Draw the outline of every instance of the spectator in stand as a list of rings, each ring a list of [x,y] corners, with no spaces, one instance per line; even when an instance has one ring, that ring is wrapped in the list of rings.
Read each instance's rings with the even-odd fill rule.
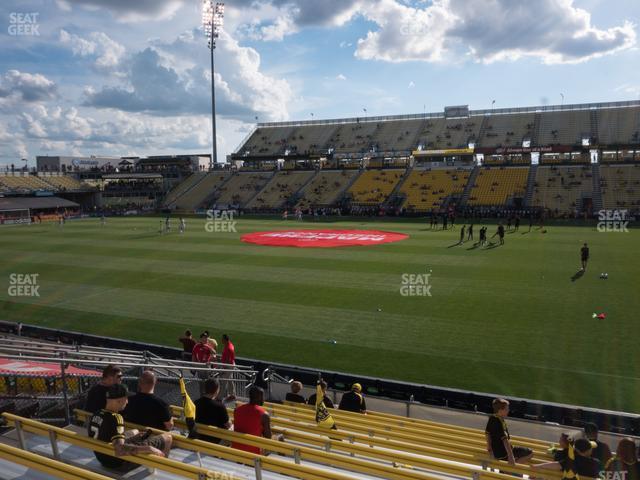
[[[306,404],[307,403],[306,399],[299,393],[302,389],[302,383],[298,381],[293,381],[291,384],[291,391],[286,394],[285,400],[290,402]]]
[[[168,404],[154,393],[157,380],[155,374],[150,371],[145,371],[140,377],[138,383],[138,392],[130,398],[127,405],[122,414],[126,421],[152,428],[168,431],[172,429],[173,425],[173,419]]]
[[[191,330],[186,330],[183,336],[177,340],[182,344],[183,348],[182,356],[183,360],[190,361],[192,360],[192,353],[193,349],[196,344],[195,340],[193,338]]]
[[[494,413],[489,419],[485,429],[485,434],[488,454],[498,460],[507,460],[512,466],[519,462],[529,461],[533,455],[532,450],[526,447],[515,447],[511,445],[509,432],[505,421],[509,412],[509,402],[504,399],[497,398],[493,400],[493,409]]]
[[[205,363],[215,362],[216,350],[209,344],[208,339],[209,339],[208,332],[203,332],[200,336],[200,341],[194,345],[192,352],[192,359],[194,362]]]
[[[91,387],[88,391],[85,406],[85,410],[91,413],[97,412],[106,407],[107,392],[112,385],[121,383],[123,374],[121,369],[119,367],[112,365],[108,365],[103,369],[101,381]]]
[[[221,359],[221,363],[222,363],[231,367],[224,367],[230,370],[220,375],[223,380],[222,385],[222,389],[223,395],[235,398],[235,389],[233,379],[233,374],[232,370],[235,365],[235,348],[228,335],[224,333],[222,337],[223,347],[223,351]]]
[[[574,441],[574,446],[569,448],[568,455],[563,460],[559,461],[531,465],[532,470],[540,470],[549,469],[562,471],[564,479],[584,478],[584,477],[596,479],[600,478],[601,465],[598,460],[591,458],[592,449],[594,444],[587,439],[581,438]],[[571,453],[571,449],[574,449],[573,459]]]
[[[323,379],[320,383],[321,389],[323,393],[323,402],[326,408],[336,408],[331,400],[326,394],[327,384]],[[314,406],[316,405],[316,398],[317,396],[315,392],[308,398],[307,403]]]
[[[584,428],[585,436],[588,440],[596,444],[592,451],[592,458],[596,459],[604,466],[611,459],[612,455],[611,451],[608,445],[603,442],[598,440],[598,428],[596,424],[592,423],[587,423]]]
[[[253,386],[249,390],[249,403],[244,404],[236,408],[234,412],[234,431],[271,439],[272,435],[270,424],[270,418],[268,414],[262,406],[264,402],[264,392],[261,387]],[[241,450],[257,454],[262,453],[260,448],[243,444],[236,442],[232,442],[232,447]],[[283,440],[282,435],[277,438]]]
[[[350,392],[346,392],[342,397],[338,409],[358,413],[366,414],[366,403],[364,398],[362,394],[362,386],[358,383],[354,383],[352,387]]]
[[[106,468],[129,470],[138,466],[118,458],[122,456],[140,454],[150,454],[162,457],[168,457],[172,442],[172,436],[168,433],[157,435],[151,435],[150,431],[140,432],[134,429],[125,432],[124,419],[119,413],[126,407],[128,391],[125,385],[116,383],[110,386],[107,392],[105,408],[92,415],[88,429],[88,435],[92,438],[106,442],[110,442],[113,446],[115,455],[109,455],[99,452],[94,453],[99,462]]]
[[[566,459],[568,449],[570,445],[573,441],[568,433],[564,432],[560,436],[558,447],[552,447],[548,449],[548,453],[552,456],[555,461],[560,461]]]
[[[617,477],[623,480],[640,480],[640,463],[638,460],[636,445],[632,438],[627,437],[620,440],[615,455],[607,463],[605,469],[608,472],[617,472],[621,474]],[[611,476],[607,476],[606,478],[611,478]]]
[[[209,331],[205,330],[204,332],[207,336],[208,337],[207,341],[209,345],[213,348],[217,355],[218,342],[210,335]]]
[[[220,389],[219,382],[215,379],[207,379],[204,384],[204,392],[202,396],[194,402],[196,409],[196,415],[195,419],[196,423],[221,428],[227,430],[231,428],[231,423],[224,403],[216,399]],[[215,437],[198,433],[197,438],[214,443],[220,443],[220,439]]]

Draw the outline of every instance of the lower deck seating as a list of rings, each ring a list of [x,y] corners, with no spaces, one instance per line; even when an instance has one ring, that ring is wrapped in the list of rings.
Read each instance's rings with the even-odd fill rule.
[[[539,166],[537,170],[532,201],[532,206],[545,208],[561,214],[573,215],[580,205],[582,198],[592,198],[593,184],[591,166]]]
[[[303,196],[296,206],[305,209],[314,206],[330,206],[336,203],[340,198],[349,184],[360,172],[352,170],[332,171],[320,171],[304,189],[302,193]]]
[[[364,170],[348,191],[352,194],[354,203],[376,205],[385,202],[396,186],[406,171],[393,169],[388,170],[380,169]]]
[[[169,191],[164,201],[164,205],[167,206],[171,205],[175,200],[186,192],[203,178],[206,176],[206,172],[196,172],[187,177],[187,178],[174,187],[171,191]]]
[[[272,173],[262,172],[257,173],[241,172],[234,175],[221,187],[216,192],[217,197],[215,201],[217,205],[232,205],[242,207],[262,189],[273,175]]]
[[[469,178],[471,171],[470,169],[436,169],[432,170],[414,170],[409,174],[399,191],[407,196],[403,207],[409,211],[422,212],[440,208],[447,197],[453,194],[462,194]]]
[[[526,190],[529,167],[485,167],[479,171],[475,183],[471,189],[468,201],[468,205],[506,205],[510,199],[517,196],[524,197]]]
[[[198,208],[207,198],[213,194],[216,189],[226,181],[230,174],[227,172],[211,171],[195,185],[182,195],[178,197],[174,204],[174,205],[177,210],[192,211]]]
[[[306,182],[310,180],[315,173],[314,171],[278,171],[270,180],[259,194],[245,206],[246,208],[265,209],[275,209],[282,208],[285,204]]]
[[[623,209],[638,210],[640,207],[640,165],[600,165],[600,179],[603,207],[609,209]]]
[[[8,190],[24,191],[45,190],[55,190],[55,188],[50,184],[38,177],[33,175],[13,175],[9,174],[7,175],[0,175],[0,185],[4,187]]]

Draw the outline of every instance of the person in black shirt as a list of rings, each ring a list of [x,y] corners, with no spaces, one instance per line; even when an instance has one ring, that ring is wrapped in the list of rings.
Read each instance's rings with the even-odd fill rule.
[[[320,383],[321,389],[323,393],[323,402],[326,408],[336,408],[331,400],[326,394],[327,384],[323,379]],[[316,406],[316,400],[317,396],[315,392],[307,399],[307,404]]]
[[[106,395],[108,390],[112,385],[121,383],[123,374],[121,369],[113,365],[108,365],[103,369],[102,378],[100,382],[92,386],[88,391],[85,406],[85,410],[91,413],[97,412],[105,407],[106,403]]]
[[[166,402],[154,394],[155,386],[157,381],[154,373],[150,371],[145,371],[140,377],[138,383],[138,392],[129,399],[128,404],[124,410],[122,415],[126,421],[140,425],[161,430],[169,431],[173,426],[173,419],[169,407]]]
[[[560,436],[559,442],[559,447],[552,447],[548,449],[548,453],[553,457],[554,461],[560,461],[566,458],[569,445],[572,441],[571,436],[567,433],[562,432]]]
[[[125,431],[124,421],[120,413],[126,406],[128,401],[127,397],[128,393],[126,386],[119,384],[113,384],[107,391],[105,408],[92,415],[88,428],[88,434],[91,438],[111,443],[114,449],[114,455],[109,455],[99,452],[94,453],[99,462],[106,468],[120,469],[121,468],[128,469],[138,466],[117,457],[145,453],[167,458],[171,447],[172,439],[171,434],[151,435],[150,431],[140,433],[136,430]]]
[[[519,462],[529,461],[533,455],[532,450],[526,447],[512,446],[510,440],[510,435],[505,420],[509,412],[509,402],[504,399],[495,398],[493,402],[494,415],[489,417],[485,430],[485,434],[487,445],[487,451],[492,457],[498,460],[507,460],[512,466]]]
[[[588,440],[596,444],[597,445],[593,449],[591,457],[599,460],[602,465],[605,466],[612,456],[611,450],[607,444],[598,440],[598,428],[596,424],[592,423],[587,423],[584,428],[585,436]]]
[[[342,410],[366,414],[366,403],[364,398],[362,395],[362,386],[358,383],[354,383],[350,392],[345,393],[342,397],[338,408]]]
[[[575,479],[577,476],[595,479],[600,478],[601,465],[598,460],[591,458],[592,449],[595,444],[584,438],[576,439],[573,446],[568,446],[567,457],[560,461],[532,465],[531,468],[535,470],[542,469],[540,470],[548,469],[559,470],[563,472],[563,479]]]
[[[303,404],[307,402],[305,398],[298,393],[302,390],[302,383],[298,381],[293,381],[291,384],[291,392],[286,393],[285,400],[287,401],[297,403],[301,403]]]
[[[633,439],[627,437],[620,440],[615,455],[607,463],[605,469],[608,472],[616,472],[620,474],[619,476],[613,478],[618,478],[622,480],[640,480],[640,462],[638,461],[636,445]],[[611,476],[605,478],[612,478]]]
[[[585,271],[589,257],[589,250],[586,241],[581,249],[581,261],[582,271]]]
[[[188,361],[192,361],[192,354],[193,348],[196,343],[193,338],[191,330],[186,330],[183,336],[177,340],[183,345],[182,359]]]
[[[196,423],[221,428],[227,430],[231,428],[231,424],[226,407],[223,403],[216,399],[220,389],[219,382],[215,379],[207,379],[204,383],[204,392],[202,396],[194,402],[196,409],[196,415],[195,419]],[[215,437],[198,433],[196,438],[214,443],[220,443],[220,439]]]
[[[499,223],[496,233],[494,234],[492,238],[496,236],[497,234],[499,237],[499,241],[500,245],[504,245],[505,228],[504,227],[502,224],[503,223]]]

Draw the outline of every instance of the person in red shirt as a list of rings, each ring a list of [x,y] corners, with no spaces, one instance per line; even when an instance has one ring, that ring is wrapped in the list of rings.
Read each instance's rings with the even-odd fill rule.
[[[202,363],[207,363],[214,362],[216,353],[214,349],[208,343],[208,336],[205,332],[200,335],[200,341],[193,347],[192,354],[192,361]]]
[[[224,347],[221,360],[222,363],[231,365],[235,365],[235,348],[228,335],[224,333],[222,337]]]
[[[224,367],[229,370],[223,373],[220,378],[221,382],[221,389],[222,395],[235,400],[235,385],[233,379],[233,367]],[[221,363],[231,366],[235,365],[235,348],[228,335],[223,333],[222,339],[224,347],[221,359]]]
[[[270,439],[272,436],[270,424],[270,418],[268,414],[262,406],[264,402],[264,393],[263,389],[254,385],[249,390],[249,402],[238,407],[234,411],[234,432],[247,434]],[[236,442],[232,442],[232,448],[234,448],[256,454],[263,453],[259,447],[247,445]]]

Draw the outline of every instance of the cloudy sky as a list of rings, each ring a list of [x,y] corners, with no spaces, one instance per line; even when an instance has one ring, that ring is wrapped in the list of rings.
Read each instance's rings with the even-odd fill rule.
[[[216,51],[216,88],[219,161],[236,148],[258,121],[272,121],[355,116],[397,114],[439,111],[446,105],[468,104],[472,108],[504,107],[562,103],[575,103],[640,99],[639,0],[227,0],[225,23]],[[210,75],[208,49],[202,35],[200,0],[1,0],[0,13],[3,23],[0,45],[0,164],[20,164],[21,157],[33,164],[36,155],[106,155],[113,156],[208,152],[210,148]]]

